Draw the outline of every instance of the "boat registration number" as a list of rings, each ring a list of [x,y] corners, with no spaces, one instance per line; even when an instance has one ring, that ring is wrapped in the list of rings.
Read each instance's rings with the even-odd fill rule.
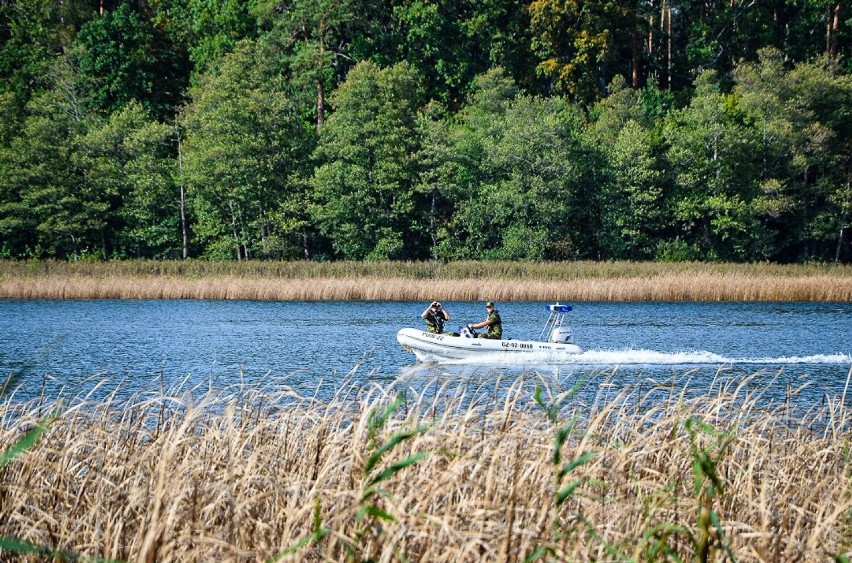
[[[530,349],[533,349],[533,345],[531,344],[520,343],[508,341],[502,341],[501,343],[504,348]]]

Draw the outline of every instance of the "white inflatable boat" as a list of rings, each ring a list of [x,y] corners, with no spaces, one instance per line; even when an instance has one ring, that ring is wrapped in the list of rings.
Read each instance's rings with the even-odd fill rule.
[[[526,359],[541,361],[556,360],[580,353],[582,349],[574,343],[572,328],[563,325],[565,314],[571,310],[571,306],[557,303],[547,306],[550,313],[538,340],[499,340],[476,338],[472,335],[452,336],[446,333],[438,334],[412,328],[403,328],[397,332],[397,341],[408,351],[414,353],[417,359],[424,362],[478,359],[491,362],[504,360],[513,362],[522,361]]]

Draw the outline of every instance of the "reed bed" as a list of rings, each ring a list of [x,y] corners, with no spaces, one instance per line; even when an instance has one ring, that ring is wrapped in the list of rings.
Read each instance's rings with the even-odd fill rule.
[[[0,411],[0,449],[52,409],[62,412],[36,445],[0,471],[0,535],[67,552],[137,561],[375,560],[380,561],[520,561],[532,556],[558,561],[671,560],[814,561],[852,554],[852,468],[850,436],[852,417],[842,398],[827,397],[820,407],[801,408],[793,391],[784,403],[768,403],[753,380],[718,380],[698,396],[663,385],[614,387],[606,381],[586,394],[565,391],[545,377],[527,374],[497,397],[488,385],[468,388],[398,382],[361,389],[341,384],[335,399],[320,401],[286,390],[207,392],[192,390],[96,402],[77,400],[65,405],[19,404],[7,399]],[[378,474],[381,494],[370,488]],[[29,557],[6,552],[3,560]]]
[[[435,299],[463,301],[485,300],[514,301],[779,301],[852,302],[852,267],[824,265],[721,264],[687,263],[577,262],[556,263],[510,262],[273,262],[134,261],[114,262],[20,262],[0,261],[0,298],[33,299],[220,299],[302,301],[338,300],[429,301]]]

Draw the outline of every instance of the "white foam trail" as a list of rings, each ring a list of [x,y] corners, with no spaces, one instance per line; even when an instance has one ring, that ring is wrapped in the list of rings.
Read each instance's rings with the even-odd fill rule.
[[[743,358],[728,357],[704,350],[675,352],[663,352],[641,349],[628,349],[624,350],[588,350],[576,355],[564,356],[555,359],[552,355],[533,353],[511,356],[497,355],[490,357],[479,357],[450,362],[461,364],[487,364],[491,363],[536,364],[612,365],[711,365],[744,364],[779,365],[802,364],[852,364],[852,354],[839,353],[804,356],[794,356]]]

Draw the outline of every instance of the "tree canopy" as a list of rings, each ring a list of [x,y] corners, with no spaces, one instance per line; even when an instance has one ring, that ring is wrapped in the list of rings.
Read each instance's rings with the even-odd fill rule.
[[[0,258],[71,258],[194,257],[222,259],[582,259],[772,261],[852,261],[852,12],[846,2],[634,0],[595,2],[540,0],[230,0],[214,4],[197,0],[105,0],[55,3],[42,0],[13,0],[0,3]]]

